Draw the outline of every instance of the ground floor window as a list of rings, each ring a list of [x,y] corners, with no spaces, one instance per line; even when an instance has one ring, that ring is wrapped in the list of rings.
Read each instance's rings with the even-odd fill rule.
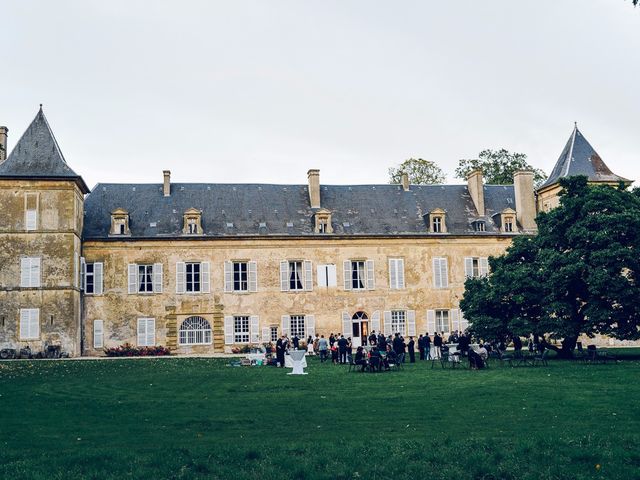
[[[403,310],[395,310],[391,312],[391,326],[393,334],[400,333],[400,335],[405,336],[406,334],[406,312]]]
[[[249,324],[249,316],[234,316],[234,343],[249,343],[249,331],[250,333]]]
[[[39,308],[33,308],[29,309],[20,309],[20,339],[22,340],[39,339],[40,335],[39,312]]]
[[[151,318],[139,318],[137,326],[137,340],[138,346],[155,346],[155,319]]]
[[[271,326],[270,329],[270,336],[271,342],[277,342],[278,338],[278,327],[276,326]]]
[[[182,323],[179,332],[179,341],[180,345],[188,345],[211,344],[211,327],[209,322],[201,317],[196,316],[185,319]]]
[[[447,333],[450,331],[449,326],[449,310],[435,310],[436,324],[436,332],[442,332]]]
[[[94,348],[104,348],[104,329],[103,320],[94,320],[93,327],[94,325],[93,334],[93,338]]]
[[[291,315],[290,318],[290,334],[292,339],[295,335],[299,338],[305,338],[305,315]]]

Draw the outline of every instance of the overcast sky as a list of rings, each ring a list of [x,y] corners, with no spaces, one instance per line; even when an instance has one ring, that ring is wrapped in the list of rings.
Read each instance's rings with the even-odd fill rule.
[[[43,1],[3,1],[1,23],[0,124],[8,126],[10,150],[33,118],[40,102],[69,164],[91,187],[98,182],[162,182],[162,169],[170,169],[175,182],[212,182],[305,183],[308,168],[319,168],[324,184],[387,183],[387,169],[412,156],[436,161],[455,184],[453,173],[459,159],[475,157],[483,148],[503,148],[528,154],[530,164],[550,172],[577,121],[581,131],[615,173],[640,181],[640,8],[633,8],[629,0],[594,0],[318,1],[188,1]]]

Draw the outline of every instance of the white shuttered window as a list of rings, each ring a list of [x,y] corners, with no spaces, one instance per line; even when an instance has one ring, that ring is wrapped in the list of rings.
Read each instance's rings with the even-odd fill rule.
[[[40,257],[23,257],[21,260],[21,274],[20,287],[41,287],[41,261]]]
[[[20,309],[20,339],[22,340],[39,339],[40,335],[39,310],[38,307],[33,309]]]
[[[433,268],[434,288],[448,288],[448,262],[447,258],[441,257],[434,257],[433,260]]]
[[[93,344],[94,348],[104,348],[104,329],[103,320],[94,320],[93,325]]]
[[[155,346],[155,318],[139,318],[137,325],[137,338],[138,346]]]
[[[404,270],[404,259],[398,258],[390,258],[389,261],[389,281],[390,289],[405,289]]]

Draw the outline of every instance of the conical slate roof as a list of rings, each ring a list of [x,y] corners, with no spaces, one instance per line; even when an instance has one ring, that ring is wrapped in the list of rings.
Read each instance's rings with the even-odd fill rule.
[[[560,178],[580,175],[587,176],[589,182],[598,182],[615,183],[620,182],[631,183],[631,180],[626,179],[617,175],[612,172],[578,129],[576,125],[553,170],[550,176],[538,189],[541,189],[559,182]]]
[[[52,131],[41,108],[35,118],[22,136],[5,162],[0,164],[0,178],[33,179],[45,179],[56,180],[67,179],[74,180],[85,194],[90,192],[82,178],[71,169],[66,162]]]

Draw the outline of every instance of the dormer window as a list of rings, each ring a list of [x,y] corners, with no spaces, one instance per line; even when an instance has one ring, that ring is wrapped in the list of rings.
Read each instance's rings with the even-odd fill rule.
[[[184,214],[184,219],[183,234],[188,235],[200,235],[203,233],[201,225],[201,211],[194,208],[189,208]]]
[[[485,232],[486,230],[486,225],[484,221],[480,220],[474,223],[474,230],[478,232]]]
[[[331,212],[326,209],[319,209],[315,214],[315,233],[326,234],[333,233],[331,222]]]
[[[432,210],[429,214],[429,231],[432,233],[447,233],[446,222],[446,212],[440,208]]]
[[[506,233],[512,233],[517,231],[516,222],[516,213],[513,209],[507,208],[501,212],[501,217],[502,231]]]
[[[127,211],[123,209],[119,208],[111,212],[111,228],[110,235],[116,235],[121,236],[130,235],[129,222],[129,215]]]

